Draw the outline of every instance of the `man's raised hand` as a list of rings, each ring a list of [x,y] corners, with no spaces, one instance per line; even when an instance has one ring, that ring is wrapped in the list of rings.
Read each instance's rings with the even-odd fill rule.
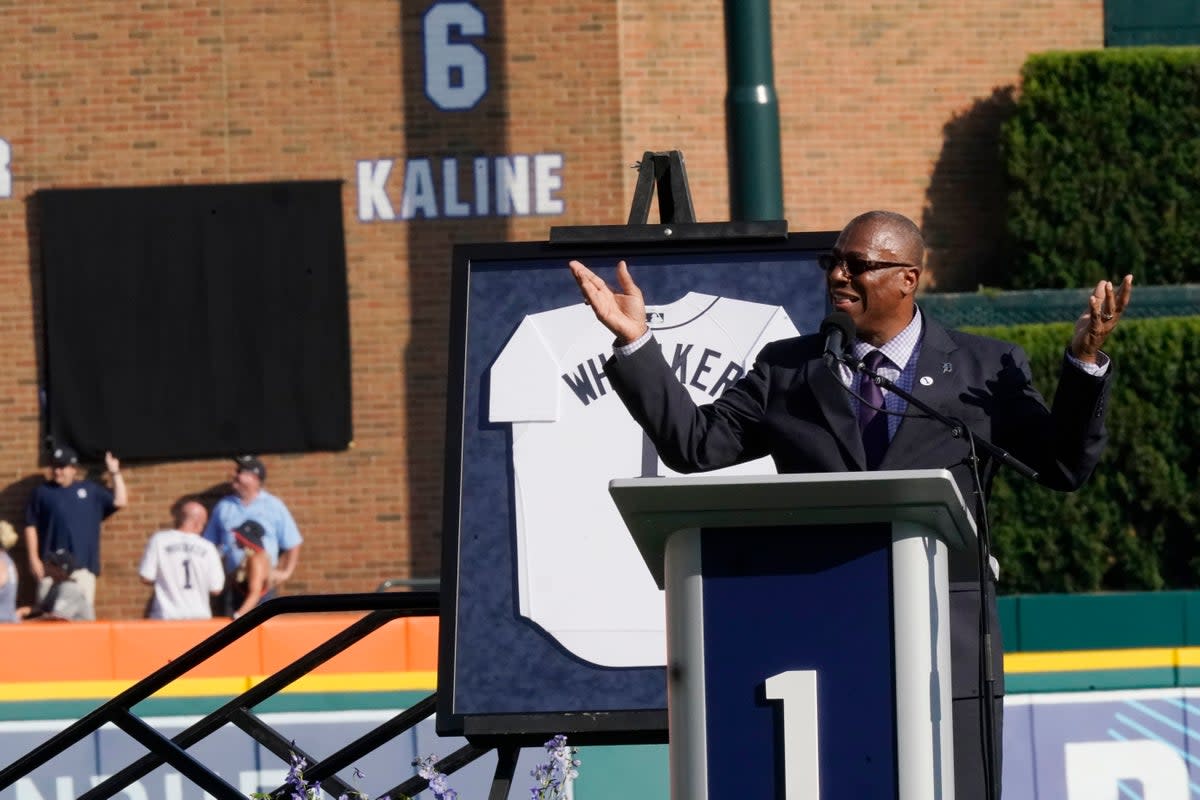
[[[582,263],[573,259],[568,264],[579,286],[585,302],[590,305],[597,319],[616,336],[618,344],[627,344],[640,338],[647,330],[644,300],[641,291],[634,281],[624,260],[617,264],[617,276],[620,292],[613,292],[609,286]]]
[[[1108,336],[1117,325],[1130,300],[1133,280],[1132,275],[1127,275],[1115,290],[1111,281],[1099,281],[1088,300],[1088,307],[1078,318],[1070,344],[1070,352],[1079,360],[1089,363],[1096,363],[1096,358]]]

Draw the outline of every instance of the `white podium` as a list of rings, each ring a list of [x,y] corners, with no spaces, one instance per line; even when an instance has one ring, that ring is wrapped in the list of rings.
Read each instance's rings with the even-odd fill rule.
[[[921,470],[747,477],[614,480],[609,489],[656,582],[666,589],[671,791],[673,800],[722,800],[728,797],[802,800],[856,797],[953,800],[954,788],[947,547],[974,546],[975,528],[948,470]]]

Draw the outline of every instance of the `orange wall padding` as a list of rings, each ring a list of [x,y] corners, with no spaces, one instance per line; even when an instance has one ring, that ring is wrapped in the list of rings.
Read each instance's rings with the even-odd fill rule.
[[[111,622],[41,623],[0,625],[0,682],[111,680],[138,680],[156,671],[227,624],[226,620],[178,621],[143,620]],[[186,674],[189,679],[271,674],[328,639],[361,617],[348,614],[272,619]],[[434,616],[395,619],[316,669],[312,674],[327,674],[436,671],[438,621]]]

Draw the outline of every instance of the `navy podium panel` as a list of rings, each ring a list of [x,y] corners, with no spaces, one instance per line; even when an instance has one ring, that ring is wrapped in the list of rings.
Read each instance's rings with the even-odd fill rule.
[[[764,683],[772,676],[795,670],[812,670],[817,674],[819,760],[822,797],[896,797],[894,665],[890,525],[840,525],[832,537],[826,529],[781,527],[702,531],[703,614],[704,652],[708,797],[783,798],[783,702],[765,699]]]

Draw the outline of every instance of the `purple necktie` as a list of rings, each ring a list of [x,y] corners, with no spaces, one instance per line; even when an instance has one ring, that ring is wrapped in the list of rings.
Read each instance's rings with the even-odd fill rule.
[[[888,447],[888,422],[886,414],[875,409],[884,407],[884,398],[881,388],[864,373],[860,382],[860,394],[863,401],[860,405],[858,419],[866,457],[867,468],[872,471],[878,467]],[[880,350],[871,350],[863,360],[865,367],[874,373],[888,360]]]

